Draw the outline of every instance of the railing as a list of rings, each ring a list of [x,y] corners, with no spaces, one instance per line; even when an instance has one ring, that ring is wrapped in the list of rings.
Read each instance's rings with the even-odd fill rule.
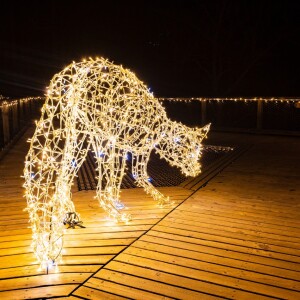
[[[31,123],[34,118],[39,118],[40,110],[44,98],[38,97],[32,97],[15,100],[6,99],[2,97],[0,100],[0,151],[6,147],[19,135],[26,129],[27,125]]]
[[[300,98],[159,98],[167,110],[169,116],[173,119],[184,122],[189,125],[198,126],[211,122],[213,130],[223,130],[282,133],[289,134],[300,134]],[[45,99],[44,97],[32,97],[15,100],[6,99],[0,96],[0,151],[8,145],[19,135],[25,130],[27,126],[34,118],[39,119],[40,109]]]
[[[290,134],[300,135],[300,98],[158,98],[166,109],[171,118],[181,121],[190,125],[199,126],[211,122],[213,130],[241,131],[261,133]]]

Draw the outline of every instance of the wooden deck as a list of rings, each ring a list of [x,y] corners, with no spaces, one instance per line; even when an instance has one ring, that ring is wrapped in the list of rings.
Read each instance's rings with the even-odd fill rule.
[[[223,134],[211,134],[211,142],[254,145],[236,158],[237,160],[217,175],[217,168],[210,172],[214,177],[204,188],[197,190],[204,181],[190,183],[184,187],[160,188],[175,201],[174,207],[158,208],[151,198],[140,189],[122,190],[122,197],[134,219],[129,224],[117,224],[108,220],[94,198],[94,191],[83,191],[73,194],[75,205],[83,220],[86,228],[67,229],[63,261],[59,268],[50,270],[48,275],[40,271],[30,250],[31,232],[28,228],[28,215],[23,210],[26,205],[23,195],[21,174],[27,146],[23,137],[0,163],[0,278],[0,299],[46,299],[54,297],[58,299],[250,299],[300,299],[300,140],[296,138]]]

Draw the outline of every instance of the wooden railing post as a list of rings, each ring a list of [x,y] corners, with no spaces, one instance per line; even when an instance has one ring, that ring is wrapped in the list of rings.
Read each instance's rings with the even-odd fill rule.
[[[10,140],[10,131],[9,122],[9,109],[8,105],[4,105],[2,108],[2,113],[3,131],[3,137],[4,145],[6,145]]]
[[[3,109],[1,105],[0,109],[0,152],[1,150],[4,146],[4,137],[3,128],[2,111]],[[1,101],[0,103],[1,104]]]
[[[24,117],[24,121],[27,122],[29,118],[29,107],[28,103],[29,105],[28,101],[24,101],[23,106]]]
[[[262,129],[263,115],[263,100],[257,100],[257,120],[256,124],[257,130],[261,130]]]
[[[25,117],[24,106],[25,106],[23,101],[20,101],[19,104],[20,105],[19,108],[20,123],[20,127],[23,127],[25,123]]]
[[[19,131],[19,127],[18,118],[19,118],[18,113],[18,102],[14,104],[12,108],[13,125],[13,134],[15,135]]]
[[[206,124],[206,100],[202,100],[201,103],[201,124],[202,126]]]

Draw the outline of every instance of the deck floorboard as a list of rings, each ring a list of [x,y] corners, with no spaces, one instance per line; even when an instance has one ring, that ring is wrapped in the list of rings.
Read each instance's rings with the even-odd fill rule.
[[[138,188],[122,190],[121,197],[133,219],[129,224],[116,223],[108,219],[94,198],[94,191],[73,192],[73,200],[86,228],[66,229],[62,264],[57,268],[49,269],[47,274],[39,269],[30,247],[31,237],[22,184],[23,159],[27,151],[25,134],[0,163],[0,299],[116,299],[300,299],[300,159],[300,140],[292,137],[261,137],[230,134],[221,135],[216,133],[212,139],[229,144],[254,144],[243,152],[220,173],[214,168],[215,175],[206,186],[197,191],[191,190],[200,185],[200,180],[190,180],[178,187],[158,188],[173,199],[174,205],[163,208],[158,207],[151,197]]]

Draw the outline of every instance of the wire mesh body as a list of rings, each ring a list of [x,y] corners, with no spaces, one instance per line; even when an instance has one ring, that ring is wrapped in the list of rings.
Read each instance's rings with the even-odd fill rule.
[[[144,188],[159,204],[169,203],[169,199],[159,192],[148,179],[147,165],[152,149],[170,164],[179,167],[185,175],[195,176],[200,172],[201,140],[206,137],[210,125],[200,128],[190,128],[180,123],[169,120],[163,107],[147,88],[132,72],[101,58],[72,64],[54,76],[50,84],[46,101],[42,109],[42,115],[36,126],[36,130],[30,142],[30,149],[26,158],[24,173],[27,203],[33,234],[33,249],[41,265],[59,261],[63,242],[64,220],[67,213],[76,212],[71,197],[71,186],[78,171],[87,156],[88,150],[92,149],[97,163],[98,181],[96,196],[104,210],[112,217],[120,221],[129,221],[131,216],[121,211],[124,206],[120,200],[120,187],[126,166],[126,156],[131,155],[132,173],[137,185]]]

